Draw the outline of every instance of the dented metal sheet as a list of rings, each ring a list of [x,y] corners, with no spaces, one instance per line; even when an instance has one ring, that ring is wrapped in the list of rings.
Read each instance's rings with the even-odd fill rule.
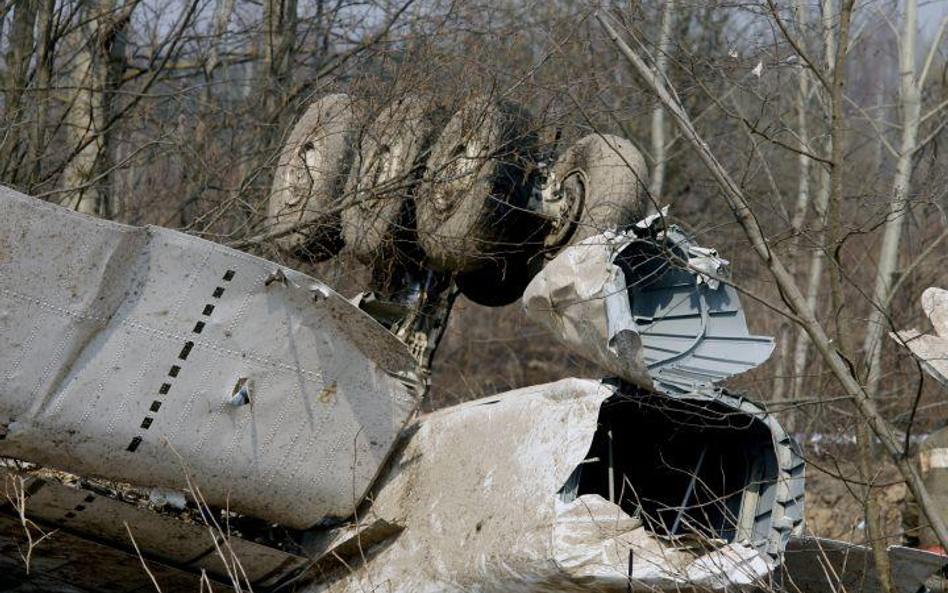
[[[859,591],[865,593],[879,593],[884,590],[878,579],[871,549],[866,546],[822,538],[807,536],[792,538],[785,553],[784,578],[785,590],[792,593],[837,593],[841,591]],[[925,582],[948,565],[948,557],[916,549],[890,545],[887,549],[892,573],[892,580],[897,593],[915,593],[925,590]]]
[[[398,433],[417,405],[421,390],[413,389],[415,362],[405,345],[356,307],[311,277],[202,239],[157,227],[138,228],[97,220],[0,188],[0,341],[0,453],[79,474],[141,485],[185,489],[184,466],[190,471],[209,503],[301,529],[323,518],[348,516],[376,475]],[[233,404],[243,388],[246,406]]]
[[[767,556],[742,543],[721,544],[710,550],[677,546],[650,533],[641,522],[598,494],[583,494],[569,500],[560,493],[570,476],[587,455],[597,427],[601,404],[616,393],[613,388],[596,381],[571,379],[518,390],[425,415],[410,428],[411,435],[358,516],[363,528],[348,528],[323,544],[313,555],[337,559],[337,570],[307,590],[333,593],[373,591],[432,593],[451,591],[526,593],[597,591],[624,592],[630,590],[677,590],[686,585],[716,590],[762,583],[774,566]],[[365,546],[345,554],[341,550],[357,533],[373,533],[376,526],[397,526],[376,537],[367,537]]]
[[[934,287],[930,287],[923,292],[921,299],[923,309],[934,329],[934,333],[923,333],[915,329],[905,330],[897,332],[892,336],[906,346],[931,376],[944,385],[948,386],[948,291]]]
[[[697,246],[678,229],[671,227],[657,238],[655,242],[637,241],[628,245],[620,255],[630,287],[629,298],[632,304],[632,313],[641,335],[647,367],[654,380],[667,388],[685,391],[708,386],[754,368],[767,360],[775,347],[772,337],[750,334],[736,288],[720,280],[727,277],[726,261],[721,259],[714,250]],[[655,265],[655,259],[664,260],[668,263]]]
[[[137,555],[79,536],[65,530],[55,531],[55,540],[45,539],[33,549],[28,570],[21,554],[26,551],[27,541],[19,518],[0,514],[0,590],[7,593],[140,593],[160,591],[164,593],[193,593],[201,590],[199,577],[168,566],[156,560],[146,560],[151,576],[142,568],[141,560]],[[235,589],[215,581],[213,590],[217,592],[229,592]],[[152,576],[159,586],[156,590]]]
[[[14,487],[13,480],[22,480],[19,486],[26,495],[24,501],[28,518],[43,526],[49,534],[34,554],[39,558],[47,558],[58,553],[70,554],[68,550],[61,550],[70,541],[59,534],[66,533],[107,545],[125,553],[137,555],[129,535],[130,530],[141,553],[146,559],[197,576],[204,570],[215,581],[227,584],[231,581],[220,557],[237,558],[241,566],[241,582],[247,581],[256,586],[270,585],[307,563],[307,558],[231,535],[225,542],[220,532],[194,522],[170,515],[158,513],[147,507],[119,500],[76,483],[66,484],[45,472],[18,474],[0,470],[0,484],[8,495]]]
[[[756,367],[767,359],[775,346],[771,337],[750,335],[736,289],[720,280],[726,273],[726,262],[714,251],[697,245],[675,227],[655,230],[660,220],[653,217],[629,232],[601,234],[563,251],[532,280],[523,297],[525,312],[572,350],[625,380],[647,389],[655,382],[667,391],[686,391],[707,387],[721,380]]]
[[[609,372],[644,388],[653,386],[643,355],[641,337],[631,313],[626,276],[614,262],[616,255],[633,239],[624,234],[617,235],[607,234],[593,237],[566,249],[551,261],[538,273],[527,287],[522,300],[524,309],[529,317],[551,332],[565,346],[599,365]]]

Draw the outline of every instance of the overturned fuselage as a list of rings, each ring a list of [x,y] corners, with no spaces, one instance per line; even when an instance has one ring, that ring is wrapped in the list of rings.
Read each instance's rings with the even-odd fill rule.
[[[590,380],[571,379],[514,391],[450,408],[422,417],[352,524],[314,542],[309,552],[316,558],[325,580],[313,590],[340,592],[372,590],[434,592],[454,590],[504,592],[676,590],[685,585],[711,589],[767,584],[788,536],[802,525],[803,464],[786,435],[762,409],[720,391],[674,398]],[[379,526],[396,528],[377,538]]]
[[[733,290],[700,282],[691,272],[648,284],[652,296],[585,316],[591,324],[566,344],[581,352],[602,336],[606,363],[640,343],[646,354],[621,381],[568,380],[519,390],[415,418],[424,387],[424,359],[370,314],[311,277],[210,242],[156,227],[137,228],[96,220],[2,189],[0,203],[6,215],[0,236],[0,327],[5,343],[0,355],[0,454],[18,461],[5,464],[5,479],[16,479],[17,504],[6,505],[0,543],[7,572],[17,570],[25,522],[47,535],[33,552],[34,573],[61,583],[63,590],[136,590],[149,584],[128,574],[138,555],[153,566],[164,591],[189,590],[187,576],[205,574],[223,584],[268,588],[291,582],[329,591],[383,590],[398,591],[566,591],[594,586],[603,590],[676,589],[688,583],[712,589],[760,585],[769,579],[791,534],[802,527],[803,465],[791,440],[763,409],[713,386],[711,380],[749,368],[770,354],[770,340],[749,335]],[[645,240],[628,233],[603,259],[605,273],[634,295],[635,267],[612,259]],[[753,355],[732,367],[710,362],[722,330]],[[578,320],[561,296],[576,289],[532,301],[562,315],[553,324]],[[656,348],[668,348],[666,319],[682,332],[682,353],[654,359]],[[103,567],[122,565],[123,571],[100,570],[76,580],[68,571],[93,555]],[[678,233],[657,238],[685,255]],[[536,281],[556,280],[557,265]],[[589,285],[603,286],[593,269]]]

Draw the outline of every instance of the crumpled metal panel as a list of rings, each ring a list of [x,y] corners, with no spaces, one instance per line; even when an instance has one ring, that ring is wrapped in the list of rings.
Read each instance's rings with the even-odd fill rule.
[[[560,493],[570,475],[586,456],[597,428],[601,404],[615,393],[615,388],[596,381],[568,379],[513,391],[424,415],[413,425],[404,449],[378,484],[369,506],[358,514],[366,530],[377,524],[401,526],[382,540],[366,538],[368,544],[349,557],[339,554],[335,575],[322,563],[319,580],[307,591],[339,593],[383,591],[391,593],[441,593],[445,591],[477,591],[483,593],[533,593],[595,591],[622,593],[632,591],[676,591],[692,587],[707,590],[728,590],[762,583],[773,568],[772,560],[749,545],[734,543],[710,549],[677,546],[648,532],[638,517],[630,516],[617,505],[596,494],[584,494],[568,501]],[[335,542],[350,542],[352,529],[341,532]],[[324,546],[323,557],[333,557],[331,544]]]
[[[726,261],[719,258],[716,251],[698,246],[676,227],[653,229],[660,221],[658,216],[649,218],[633,230],[596,236],[564,250],[537,275],[524,292],[523,305],[528,316],[547,329],[570,350],[600,365],[609,372],[639,386],[650,389],[654,381],[666,390],[685,391],[708,387],[721,380],[756,367],[767,359],[775,346],[771,337],[750,335],[736,289],[720,280],[726,273]]]
[[[157,227],[136,228],[94,219],[0,188],[0,340],[0,453],[75,473],[140,485],[185,489],[185,466],[209,503],[293,527],[306,528],[324,517],[348,516],[376,475],[399,431],[417,406],[421,391],[410,388],[416,363],[404,344],[352,304],[311,277],[202,239]]]
[[[690,400],[701,406],[702,401],[719,403],[730,409],[729,416],[742,416],[765,425],[771,435],[777,473],[774,483],[762,483],[752,515],[753,520],[746,526],[750,532],[747,536],[754,541],[754,546],[771,557],[775,562],[780,560],[784,550],[792,538],[800,536],[804,530],[805,507],[805,475],[806,465],[798,444],[779,423],[773,414],[767,411],[764,406],[720,388],[691,393],[671,395],[677,399]]]
[[[787,547],[784,566],[784,589],[792,593],[837,593],[841,591],[859,591],[865,593],[878,593],[884,590],[878,579],[872,552],[869,547],[851,543],[809,536],[793,538]],[[902,546],[890,546],[887,548],[892,574],[892,581],[897,593],[915,593],[922,590],[926,580],[948,566],[948,557]]]
[[[151,558],[147,562],[151,576],[143,569],[140,558],[136,554],[114,548],[90,539],[85,539],[65,530],[55,531],[54,539],[46,538],[33,549],[28,572],[22,553],[26,552],[26,537],[20,519],[0,513],[0,589],[6,593],[143,593],[157,591],[150,577],[156,580],[161,593],[193,593],[202,589],[199,577],[168,566]],[[213,591],[231,592],[235,589],[215,581]],[[39,535],[34,529],[34,537],[38,539]]]
[[[647,369],[639,330],[632,316],[626,276],[614,260],[618,254],[635,236],[606,234],[590,238],[567,248],[545,266],[533,279],[527,287],[522,298],[524,310],[530,318],[545,328],[567,348],[599,365],[609,372],[646,389],[652,388],[652,381]]]
[[[737,291],[733,286],[719,280],[726,272],[726,261],[720,259],[715,251],[697,246],[677,228],[671,227],[658,238],[661,248],[680,261],[686,261],[688,268],[675,261],[655,271],[648,267],[650,276],[643,280],[636,267],[626,267],[633,318],[638,326],[644,350],[643,355],[652,378],[663,386],[683,391],[709,386],[727,378],[751,370],[768,359],[774,348],[774,338],[750,334]],[[633,247],[641,242],[629,245],[620,256],[628,258]]]
[[[157,561],[171,568],[195,575],[205,571],[216,582],[230,585],[230,577],[221,557],[222,553],[231,562],[235,557],[240,563],[242,584],[248,581],[255,586],[271,585],[308,563],[307,558],[234,536],[222,541],[220,534],[203,525],[113,498],[75,484],[66,485],[54,478],[0,471],[0,483],[8,494],[13,490],[11,480],[22,480],[27,517],[43,526],[50,535],[33,552],[40,563],[58,554],[73,555],[68,548],[70,541],[59,534],[68,533],[106,545],[129,554],[137,554],[128,533],[130,529],[141,554],[150,561]],[[96,571],[104,583],[112,578],[108,570]],[[197,583],[192,581],[189,590],[195,591]],[[95,582],[92,574],[88,581]]]
[[[921,298],[922,306],[934,329],[934,333],[923,333],[915,329],[906,330],[895,332],[894,337],[908,348],[930,375],[944,385],[948,386],[948,291],[933,286],[924,291]]]

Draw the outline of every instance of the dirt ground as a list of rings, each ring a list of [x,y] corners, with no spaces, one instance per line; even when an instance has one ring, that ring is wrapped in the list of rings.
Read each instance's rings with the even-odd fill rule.
[[[863,505],[864,496],[862,482],[854,464],[855,451],[840,451],[818,454],[811,452],[808,458],[806,492],[806,529],[811,533],[824,537],[861,543],[866,542]],[[902,512],[907,490],[905,484],[900,481],[897,470],[889,464],[882,464],[874,478],[882,498],[884,529],[889,544],[901,544],[903,530],[901,524]]]

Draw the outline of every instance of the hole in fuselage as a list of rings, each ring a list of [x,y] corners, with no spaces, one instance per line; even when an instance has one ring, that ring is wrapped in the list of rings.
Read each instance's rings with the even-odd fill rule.
[[[771,506],[777,468],[771,433],[765,424],[747,414],[733,410],[720,402],[676,399],[645,393],[632,396],[614,396],[605,402],[600,411],[598,427],[585,461],[576,468],[560,494],[567,499],[586,494],[597,494],[618,504],[629,515],[638,516],[649,531],[663,536],[688,534],[730,542],[740,539],[756,539],[762,526],[755,523],[757,511]]]

